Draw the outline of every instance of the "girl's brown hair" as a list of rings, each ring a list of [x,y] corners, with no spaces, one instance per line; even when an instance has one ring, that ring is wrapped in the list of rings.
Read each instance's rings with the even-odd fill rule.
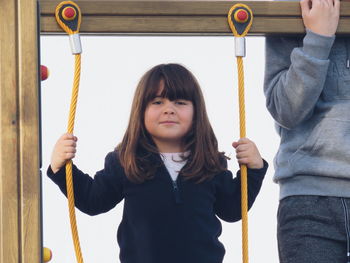
[[[190,155],[182,157],[188,161],[181,171],[181,176],[188,178],[194,178],[200,182],[212,177],[217,173],[226,170],[226,158],[223,153],[219,152],[216,138],[207,115],[204,99],[199,85],[196,79],[189,70],[178,64],[162,64],[154,67],[144,74],[139,83],[135,92],[128,127],[122,141],[117,147],[119,158],[127,177],[134,182],[140,183],[152,178],[156,170],[159,166],[159,152],[150,135],[145,128],[144,119],[145,110],[149,103],[156,97],[159,91],[160,81],[164,80],[164,89],[162,90],[161,97],[165,97],[172,101],[178,99],[190,100],[193,104],[194,112],[192,127],[183,140],[184,150]]]

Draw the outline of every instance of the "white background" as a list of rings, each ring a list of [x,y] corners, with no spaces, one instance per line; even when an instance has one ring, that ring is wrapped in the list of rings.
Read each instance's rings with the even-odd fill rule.
[[[105,155],[119,143],[125,131],[130,111],[133,94],[139,79],[147,70],[157,64],[174,62],[184,64],[197,78],[204,92],[209,117],[219,142],[219,148],[232,157],[228,167],[235,173],[238,168],[231,143],[239,138],[239,131],[236,62],[233,37],[100,37],[84,36],[82,40],[83,49],[81,81],[75,128],[75,135],[79,137],[77,157],[73,161],[79,168],[93,176],[95,172],[103,167]],[[66,131],[74,68],[74,57],[70,51],[68,36],[41,36],[41,64],[48,66],[50,70],[50,77],[41,84],[42,121],[43,179],[43,220],[44,246],[51,248],[53,252],[53,263],[76,262],[70,230],[67,200],[55,184],[46,177],[46,170],[49,164],[52,149],[59,136]],[[249,214],[249,252],[250,262],[278,263],[276,235],[276,217],[278,201],[278,186],[272,182],[273,171],[273,159],[278,147],[279,139],[274,129],[274,124],[265,107],[265,98],[263,92],[264,54],[264,37],[247,37],[247,56],[244,60],[246,99],[247,136],[257,144],[263,157],[269,162],[270,166],[261,191]],[[117,207],[105,214],[92,217],[81,213],[77,209],[77,221],[83,255],[85,263],[111,263],[119,262],[119,250],[116,239],[116,233],[121,217],[123,204],[121,202]],[[226,249],[225,263],[234,262],[241,262],[241,222],[230,224],[223,222],[223,233],[220,238]]]

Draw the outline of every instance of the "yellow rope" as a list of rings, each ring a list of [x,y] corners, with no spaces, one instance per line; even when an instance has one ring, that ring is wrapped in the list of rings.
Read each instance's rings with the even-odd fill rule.
[[[249,263],[248,256],[248,202],[247,193],[248,189],[247,182],[247,169],[246,165],[241,165],[241,204],[242,226],[242,247],[243,263]],[[237,57],[238,74],[239,90],[238,88],[239,96],[239,106],[240,128],[240,137],[242,138],[246,137],[245,113],[244,85],[244,76],[243,61],[242,57]]]
[[[253,19],[253,15],[251,9],[247,6],[243,4],[237,4],[232,6],[228,14],[228,22],[232,32],[235,37],[244,37],[248,32],[252,24]],[[248,194],[247,173],[247,169],[246,165],[241,165],[241,203],[242,225],[242,253],[243,263],[248,263],[248,199]],[[244,73],[243,60],[242,56],[237,56],[238,82],[239,107],[240,129],[240,137],[242,138],[246,137],[245,107],[244,90]],[[250,14],[250,19],[247,24],[245,29],[240,35],[237,31],[232,18],[233,12],[240,8],[245,9]]]
[[[66,165],[66,182],[68,202],[70,219],[71,229],[75,251],[77,262],[83,263],[83,260],[80,245],[79,238],[76,221],[75,209],[74,190],[73,186],[72,165],[72,161],[69,161]],[[70,111],[69,115],[67,132],[73,134],[76,108],[78,95],[80,78],[80,74],[81,54],[76,54],[75,57],[75,68],[74,81],[71,99]]]
[[[60,3],[57,7],[55,12],[57,21],[64,31],[70,34],[75,34],[79,32],[80,25],[81,21],[81,15],[79,7],[73,2],[69,1],[65,1]],[[68,203],[70,220],[72,236],[75,250],[76,259],[78,263],[83,263],[83,259],[81,251],[78,232],[77,228],[75,210],[74,191],[73,186],[72,165],[72,161],[69,161],[66,165],[66,183]],[[75,58],[75,67],[73,87],[72,91],[70,109],[68,121],[68,125],[67,132],[73,134],[75,117],[78,95],[80,79],[81,65],[81,55],[76,53]],[[67,4],[74,5],[77,9],[79,13],[78,20],[78,25],[76,30],[73,30],[67,26],[60,18],[60,12],[62,7]]]

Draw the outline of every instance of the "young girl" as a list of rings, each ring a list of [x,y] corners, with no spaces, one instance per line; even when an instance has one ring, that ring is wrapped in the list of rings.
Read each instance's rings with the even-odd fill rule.
[[[227,159],[223,153],[219,152],[216,138],[209,122],[201,90],[194,76],[183,66],[176,64],[157,65],[142,77],[135,93],[128,128],[121,143],[106,156],[104,168],[92,178],[73,165],[73,170],[76,208],[90,215],[95,215],[109,211],[124,199],[123,217],[119,227],[117,237],[120,248],[120,262],[127,263],[218,263],[223,261],[225,249],[218,239],[221,233],[221,223],[217,217],[229,222],[241,220],[240,176],[233,178],[232,173],[227,170]],[[260,189],[268,165],[261,157],[258,150],[253,142],[245,138],[233,143],[236,149],[238,162],[248,166],[249,209],[251,207]],[[52,153],[51,164],[48,170],[48,175],[66,195],[64,164],[75,156],[77,138],[71,134],[64,134],[57,142]]]

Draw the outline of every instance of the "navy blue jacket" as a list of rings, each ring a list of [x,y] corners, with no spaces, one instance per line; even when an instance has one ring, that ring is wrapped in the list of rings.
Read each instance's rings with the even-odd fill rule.
[[[141,184],[132,183],[127,178],[115,152],[111,152],[106,156],[104,169],[100,171],[92,178],[73,165],[73,176],[76,208],[89,215],[95,215],[109,211],[124,199],[124,206],[123,217],[118,230],[117,237],[120,248],[120,263],[221,263],[225,253],[225,249],[218,239],[222,230],[221,224],[218,218],[230,222],[241,220],[241,205],[240,176],[233,178],[231,171],[221,172],[209,180],[199,183],[192,179],[186,181],[180,175],[174,183],[158,155],[159,166],[153,179],[148,180]],[[264,167],[260,169],[248,169],[248,206],[251,207],[260,189],[268,165],[264,160]],[[49,166],[47,174],[60,188],[66,196],[65,171],[64,167],[54,174]]]

